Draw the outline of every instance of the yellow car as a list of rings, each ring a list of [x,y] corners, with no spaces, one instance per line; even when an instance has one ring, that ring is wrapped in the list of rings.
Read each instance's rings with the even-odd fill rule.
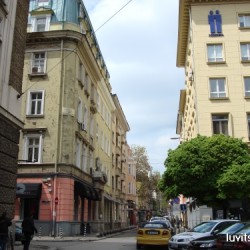
[[[146,245],[150,245],[167,246],[169,241],[171,237],[171,228],[166,223],[158,221],[154,221],[152,222],[147,222],[140,226],[139,227],[137,231],[137,240],[136,245],[137,243],[137,249],[141,249],[142,246]]]

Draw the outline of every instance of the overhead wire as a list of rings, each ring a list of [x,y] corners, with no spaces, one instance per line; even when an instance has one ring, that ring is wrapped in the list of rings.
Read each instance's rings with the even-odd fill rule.
[[[130,3],[134,0],[130,0],[117,11],[108,19],[100,26],[93,32],[95,33],[99,30],[112,19],[123,9]],[[49,73],[57,67],[55,66],[58,66],[62,61],[63,60],[77,49],[77,45],[74,49],[57,63],[48,71],[46,72]],[[41,81],[42,80],[38,80],[36,81],[29,87],[24,91],[18,95],[17,96],[18,99],[25,93],[35,84]],[[17,32],[19,32],[18,30]]]
[[[95,33],[99,30],[107,23],[112,19],[123,9],[130,3],[134,0],[131,0],[129,1],[124,5],[116,12],[108,19],[100,26],[93,32]]]

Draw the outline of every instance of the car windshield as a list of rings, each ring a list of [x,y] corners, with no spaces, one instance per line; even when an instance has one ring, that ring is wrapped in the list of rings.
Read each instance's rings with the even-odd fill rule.
[[[162,217],[153,217],[149,220],[151,221],[160,220],[164,220],[165,222],[166,219]]]
[[[159,223],[148,223],[144,225],[144,228],[164,228],[164,224],[159,224],[161,223],[157,224]]]
[[[218,234],[232,234],[242,229],[245,225],[244,223],[236,223],[223,230]]]
[[[191,232],[206,233],[211,231],[213,227],[218,223],[216,222],[204,222],[194,227],[191,231]]]
[[[243,234],[250,235],[250,225],[246,225],[246,226],[241,229],[241,230],[236,233],[238,234]]]

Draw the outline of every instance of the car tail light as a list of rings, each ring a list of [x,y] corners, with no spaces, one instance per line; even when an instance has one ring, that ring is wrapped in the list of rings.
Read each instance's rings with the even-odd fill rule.
[[[169,231],[168,230],[164,230],[162,233],[162,235],[168,235],[169,233]]]
[[[143,230],[138,230],[137,233],[139,235],[143,235]]]

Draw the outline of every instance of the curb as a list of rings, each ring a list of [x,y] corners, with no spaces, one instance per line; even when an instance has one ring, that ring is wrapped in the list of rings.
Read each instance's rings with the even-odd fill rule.
[[[93,241],[97,241],[103,239],[112,237],[120,234],[125,231],[133,230],[137,228],[136,226],[132,226],[134,227],[130,227],[122,229],[104,232],[95,233],[97,234],[95,236],[91,235],[81,236],[71,236],[59,238],[57,237],[55,238],[47,236],[46,238],[37,236],[33,238],[33,241],[39,242],[39,241],[58,242],[65,242],[80,241],[78,242],[86,241],[88,242]]]

